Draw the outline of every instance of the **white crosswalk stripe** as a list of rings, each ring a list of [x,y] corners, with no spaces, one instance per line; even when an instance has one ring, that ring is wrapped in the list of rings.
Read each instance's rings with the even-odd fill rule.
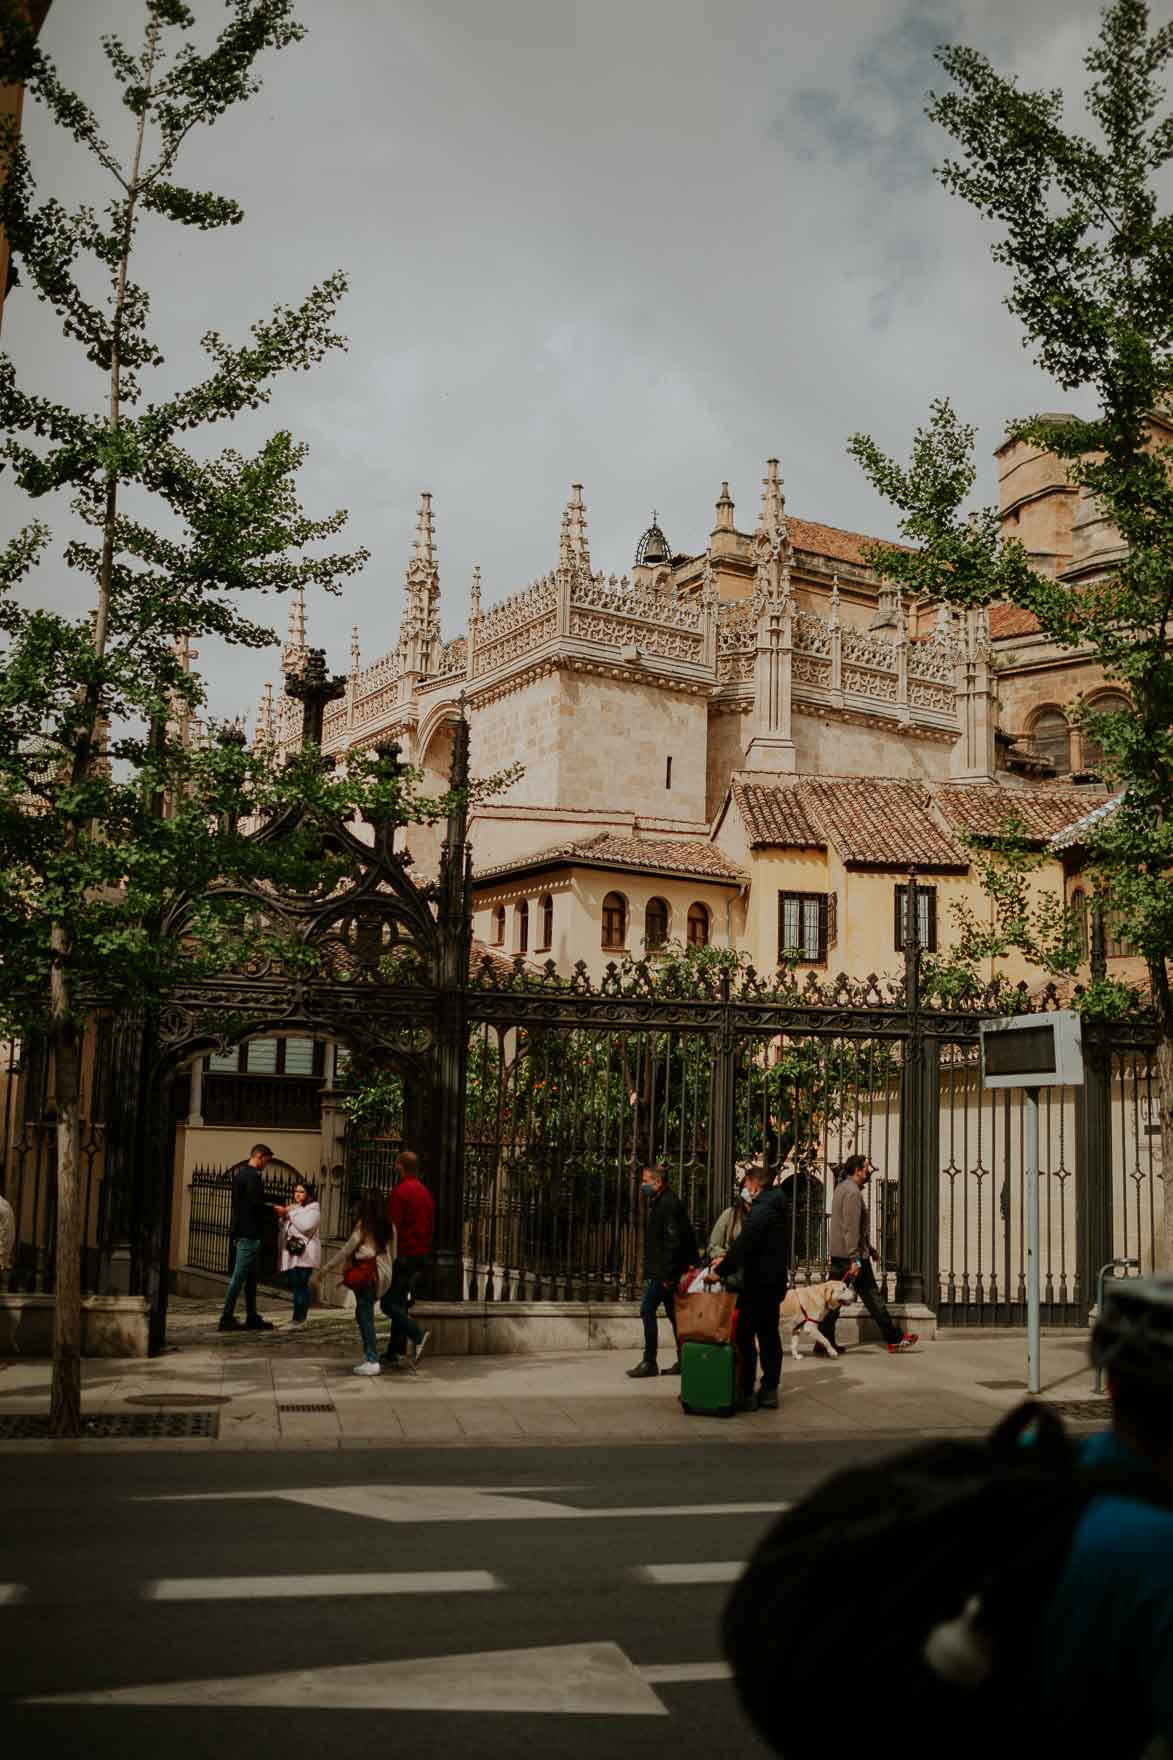
[[[743,1563],[738,1561],[650,1564],[631,1567],[630,1575],[634,1580],[661,1586],[683,1586],[713,1583],[730,1583],[737,1579],[743,1568]]]
[[[464,1571],[440,1571],[302,1574],[240,1577],[180,1578],[159,1579],[143,1586],[143,1599],[158,1601],[256,1600],[261,1599],[471,1593],[498,1590],[506,1587],[496,1575],[486,1571],[468,1570]]]

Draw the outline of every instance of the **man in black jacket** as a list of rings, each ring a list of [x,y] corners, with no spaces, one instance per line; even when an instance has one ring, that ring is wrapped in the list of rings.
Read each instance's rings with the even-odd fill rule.
[[[668,1188],[663,1166],[649,1166],[644,1169],[641,1191],[648,1202],[644,1271],[646,1287],[641,1309],[645,1338],[644,1358],[626,1374],[633,1379],[658,1375],[658,1310],[662,1304],[675,1333],[675,1287],[684,1271],[697,1263],[698,1251],[695,1235],[682,1200]],[[679,1373],[679,1356],[665,1373]]]
[[[261,1318],[257,1310],[257,1262],[265,1221],[266,1202],[262,1173],[273,1156],[272,1149],[263,1143],[253,1146],[248,1159],[233,1169],[231,1230],[235,1251],[234,1265],[218,1330],[227,1331],[245,1328],[256,1330],[272,1329],[272,1323]],[[234,1312],[237,1297],[243,1287],[245,1297],[246,1319],[243,1323],[236,1319]]]
[[[738,1409],[776,1409],[783,1357],[779,1312],[788,1284],[788,1214],[783,1194],[774,1187],[774,1169],[756,1162],[746,1173],[745,1189],[753,1195],[745,1223],[724,1254],[713,1260],[711,1271],[723,1279],[740,1270],[744,1280],[738,1300],[737,1346],[739,1370]],[[755,1399],[754,1389],[759,1352],[761,1363],[761,1384]]]

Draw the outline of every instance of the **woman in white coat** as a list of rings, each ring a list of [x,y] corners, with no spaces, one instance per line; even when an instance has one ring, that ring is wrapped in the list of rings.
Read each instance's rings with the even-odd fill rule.
[[[274,1205],[279,1227],[279,1271],[288,1276],[293,1296],[293,1325],[306,1321],[311,1299],[311,1278],[321,1263],[320,1206],[309,1182],[299,1181],[294,1184],[290,1205]]]
[[[365,1359],[354,1367],[354,1374],[374,1376],[381,1373],[374,1318],[375,1303],[391,1286],[393,1264],[391,1248],[392,1230],[385,1196],[378,1192],[367,1192],[360,1197],[355,1227],[346,1243],[321,1269],[327,1272],[345,1264],[343,1280],[355,1295],[357,1321]]]

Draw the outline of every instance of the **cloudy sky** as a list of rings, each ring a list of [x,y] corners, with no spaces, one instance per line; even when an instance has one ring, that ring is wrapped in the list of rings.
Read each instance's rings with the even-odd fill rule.
[[[480,562],[488,604],[556,563],[560,512],[572,480],[585,484],[594,565],[622,573],[654,506],[675,548],[703,548],[722,478],[729,478],[741,525],[753,525],[764,458],[778,455],[793,514],[888,537],[896,528],[844,451],[848,434],[862,428],[901,454],[932,397],[948,391],[991,451],[1011,415],[1069,404],[1032,366],[1005,311],[987,230],[933,181],[945,142],[922,114],[937,43],[971,42],[1029,83],[1083,91],[1082,52],[1097,27],[1098,5],[1080,0],[587,0],[301,0],[309,39],[268,62],[263,93],[192,144],[180,180],[234,195],[247,210],[244,227],[211,235],[149,225],[137,269],[152,293],[168,388],[201,376],[198,337],[211,327],[237,338],[276,301],[291,302],[335,268],[352,280],[342,319],[350,351],[280,385],[271,409],[235,426],[232,443],[248,446],[283,425],[310,444],[303,496],[313,512],[349,508],[348,544],[367,546],[373,558],[340,600],[310,603],[309,634],[345,670],[351,622],[360,624],[364,665],[395,643],[418,490],[434,493],[447,636],[463,627],[471,566]],[[110,117],[110,135],[125,146],[131,119],[111,104],[99,32],[140,37],[142,0],[55,0],[42,41],[64,75]],[[84,362],[66,352],[44,308],[19,291],[4,314],[4,343],[30,386],[97,407]],[[212,710],[223,715],[252,710],[275,652],[205,656]],[[99,194],[73,148],[30,111],[25,133],[43,192]],[[29,511],[3,489],[0,513],[9,532]],[[37,589],[60,602],[63,575],[51,561]],[[217,0],[192,0],[209,32],[223,14]],[[996,496],[990,460],[982,498]]]

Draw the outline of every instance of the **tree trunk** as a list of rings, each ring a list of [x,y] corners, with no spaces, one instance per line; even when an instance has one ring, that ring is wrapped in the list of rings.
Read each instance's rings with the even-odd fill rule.
[[[54,1347],[49,1429],[51,1437],[77,1437],[81,1430],[81,1263],[80,1100],[80,1033],[70,1020],[58,1021],[53,1034],[57,1115],[57,1156]]]

